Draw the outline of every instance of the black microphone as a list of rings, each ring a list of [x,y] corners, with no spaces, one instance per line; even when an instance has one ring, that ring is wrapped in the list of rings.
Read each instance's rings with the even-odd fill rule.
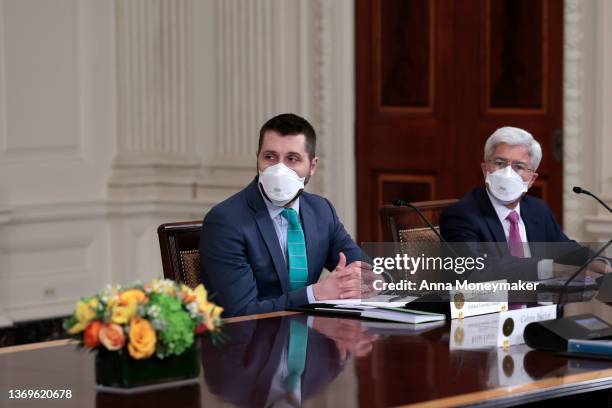
[[[610,212],[612,212],[612,209],[606,204],[598,197],[594,194],[587,190],[583,189],[582,188],[578,186],[574,186],[573,188],[573,192],[577,194],[585,194],[590,196],[594,198],[595,199]]]
[[[600,248],[597,252],[586,260],[581,266],[565,283],[560,292],[559,298],[559,302],[557,307],[558,315],[561,309],[563,297],[566,293],[569,283],[575,279],[589,264],[603,253],[606,248],[612,244],[612,238],[607,243]]]

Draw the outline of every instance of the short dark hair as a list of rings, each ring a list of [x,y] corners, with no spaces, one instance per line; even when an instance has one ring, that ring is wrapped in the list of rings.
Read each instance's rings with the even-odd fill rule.
[[[311,160],[316,156],[316,134],[314,129],[310,123],[305,119],[297,115],[290,113],[285,113],[276,116],[270,119],[261,127],[259,135],[258,152],[260,151],[262,146],[264,135],[266,131],[276,131],[282,136],[296,135],[303,134],[306,140],[306,150]]]

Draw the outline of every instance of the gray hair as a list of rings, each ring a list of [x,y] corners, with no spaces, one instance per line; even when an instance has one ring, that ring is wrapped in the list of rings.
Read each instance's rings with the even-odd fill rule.
[[[533,137],[530,133],[522,129],[514,127],[503,127],[496,130],[487,140],[484,147],[484,158],[485,162],[490,160],[497,146],[503,143],[507,144],[511,146],[521,145],[525,147],[532,162],[533,170],[537,169],[542,159],[542,150],[540,144]]]

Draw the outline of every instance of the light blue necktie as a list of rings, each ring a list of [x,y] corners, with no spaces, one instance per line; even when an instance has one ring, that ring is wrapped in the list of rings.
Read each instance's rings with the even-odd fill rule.
[[[289,270],[290,286],[290,290],[294,290],[302,288],[306,286],[308,275],[308,269],[305,239],[301,224],[297,212],[291,208],[286,208],[282,211],[282,215],[288,220],[287,241],[287,250]]]

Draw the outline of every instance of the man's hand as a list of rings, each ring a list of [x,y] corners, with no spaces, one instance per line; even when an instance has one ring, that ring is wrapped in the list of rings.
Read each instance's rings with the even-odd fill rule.
[[[374,288],[374,282],[377,280],[381,280],[381,276],[374,273],[372,266],[367,263],[363,262],[361,264],[361,281],[362,279],[361,288],[361,298],[365,299],[373,297],[379,294],[379,291]]]
[[[358,260],[346,266],[346,256],[340,251],[338,265],[327,278],[313,285],[313,293],[317,301],[318,300],[342,299],[361,298],[361,271],[362,263]]]
[[[568,277],[570,276],[576,271],[578,267],[573,265],[569,265],[557,263],[553,263],[553,277],[556,278]]]
[[[591,261],[586,268],[587,273],[589,273],[592,275],[596,275],[593,277],[597,277],[597,275],[601,275],[612,272],[612,268],[606,263],[600,260],[596,259],[592,261]]]
[[[609,265],[602,261],[597,259],[590,262],[587,266],[583,272],[581,272],[580,276],[589,276],[593,278],[597,278],[602,275],[607,273],[611,273],[612,269]],[[569,277],[578,270],[578,266],[570,265],[565,265],[554,263],[553,266],[553,277]]]
[[[373,342],[378,339],[377,335],[370,333],[360,320],[356,320],[315,317],[313,323],[313,328],[332,339],[335,343],[339,353],[341,362],[344,362],[351,354],[357,357],[361,357],[367,355],[371,350],[373,346]]]

